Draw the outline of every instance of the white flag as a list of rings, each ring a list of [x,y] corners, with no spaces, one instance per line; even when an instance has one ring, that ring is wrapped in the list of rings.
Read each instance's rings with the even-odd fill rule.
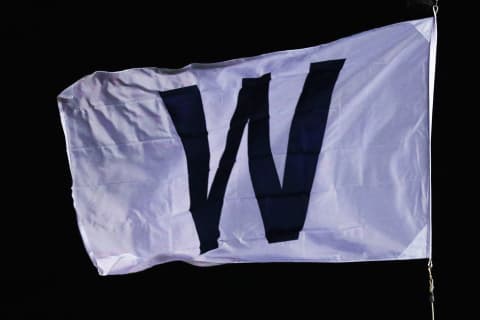
[[[436,32],[434,19],[430,18],[386,26],[315,47],[270,53],[254,57],[209,64],[192,64],[181,69],[141,68],[115,72],[96,72],[79,80],[61,93],[58,98],[73,183],[73,198],[82,237],[90,257],[101,275],[136,272],[166,261],[180,260],[200,266],[236,262],[272,262],[279,261],[340,262],[428,258],[431,250],[430,199],[430,135]]]

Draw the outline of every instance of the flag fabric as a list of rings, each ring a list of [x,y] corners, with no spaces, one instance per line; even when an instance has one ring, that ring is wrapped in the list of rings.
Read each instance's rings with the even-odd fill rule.
[[[88,254],[101,275],[136,272],[164,262],[179,260],[200,266],[241,262],[345,262],[428,258],[431,251],[430,130],[436,39],[436,26],[433,18],[398,23],[371,30],[316,47],[276,52],[253,57],[208,64],[192,64],[180,69],[140,68],[114,72],[95,72],[77,81],[59,95],[58,102],[73,182],[72,192],[79,228]]]

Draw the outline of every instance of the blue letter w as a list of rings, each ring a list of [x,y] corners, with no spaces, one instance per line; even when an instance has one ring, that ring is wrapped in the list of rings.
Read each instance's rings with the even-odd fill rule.
[[[189,175],[190,209],[200,241],[200,252],[204,253],[218,247],[219,229],[219,222],[228,180],[233,167],[244,130],[248,122],[248,156],[250,175],[264,225],[266,237],[269,243],[293,240],[297,239],[305,221],[310,194],[328,117],[331,96],[339,73],[344,63],[343,59],[312,63],[296,107],[290,130],[284,176],[282,186],[275,166],[270,145],[268,89],[269,91],[270,73],[257,78],[247,78],[243,79],[235,112],[231,120],[224,151],[209,192],[208,181],[210,154],[205,117],[200,93],[197,85],[161,92],[161,96],[171,117],[185,150]]]

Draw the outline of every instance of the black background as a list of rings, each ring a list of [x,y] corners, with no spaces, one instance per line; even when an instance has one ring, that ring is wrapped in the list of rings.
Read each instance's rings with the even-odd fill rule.
[[[71,180],[55,97],[65,88],[80,78],[97,70],[115,71],[127,68],[152,66],[176,68],[194,62],[212,62],[280,50],[312,46],[373,28],[405,20],[432,16],[428,1],[374,1],[303,4],[295,2],[276,3],[265,9],[261,3],[229,2],[213,5],[178,2],[147,5],[132,2],[127,5],[116,3],[99,7],[98,3],[32,5],[24,3],[2,13],[2,20],[7,21],[2,30],[4,66],[10,85],[3,101],[14,114],[4,117],[2,129],[8,145],[4,176],[13,175],[7,201],[14,203],[14,209],[6,209],[6,214],[17,218],[13,224],[3,224],[3,234],[14,234],[5,245],[14,251],[4,264],[13,270],[3,274],[8,285],[8,316],[12,318],[99,318],[98,313],[112,319],[130,314],[135,318],[202,317],[238,317],[341,319],[428,319],[430,311],[428,301],[426,261],[383,262],[344,264],[296,264],[288,263],[235,265],[201,268],[177,262],[165,264],[136,274],[102,277],[97,274],[84,249],[77,226],[71,196]],[[453,281],[447,260],[448,250],[447,214],[453,202],[446,184],[453,179],[448,163],[451,156],[445,146],[450,142],[448,105],[452,95],[446,88],[450,71],[450,46],[454,40],[449,27],[449,2],[440,3],[438,62],[433,136],[434,252],[437,300],[437,319],[447,319],[453,308],[449,302],[455,294],[448,289]]]

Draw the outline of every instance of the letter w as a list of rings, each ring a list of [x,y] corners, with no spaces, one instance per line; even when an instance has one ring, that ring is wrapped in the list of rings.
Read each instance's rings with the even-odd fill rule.
[[[269,243],[293,240],[297,239],[305,221],[309,199],[328,116],[331,97],[336,80],[345,60],[332,60],[311,64],[295,111],[290,130],[284,176],[282,186],[275,166],[270,146],[268,93],[270,78],[270,73],[257,78],[247,78],[243,79],[235,112],[231,120],[224,151],[209,192],[208,185],[210,155],[205,117],[200,93],[197,85],[161,92],[161,96],[171,117],[185,150],[189,176],[190,209],[200,241],[200,252],[204,253],[218,247],[220,217],[226,189],[230,174],[234,165],[244,130],[248,122],[248,151],[250,175],[264,225],[266,237]]]

